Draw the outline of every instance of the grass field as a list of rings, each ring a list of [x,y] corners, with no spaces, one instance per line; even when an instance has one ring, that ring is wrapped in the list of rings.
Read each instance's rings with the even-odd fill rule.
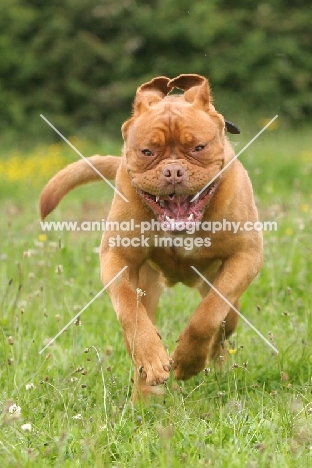
[[[57,170],[79,158],[65,143],[2,149],[0,160],[1,225],[0,266],[1,383],[0,394],[1,414],[0,467],[157,467],[161,468],[190,467],[307,467],[312,465],[312,349],[311,338],[312,255],[311,238],[312,200],[310,186],[312,171],[311,133],[309,129],[292,130],[273,127],[259,137],[240,157],[251,176],[261,219],[278,221],[278,231],[265,233],[265,264],[260,274],[242,298],[241,312],[280,350],[278,356],[242,321],[226,348],[227,359],[221,370],[213,367],[187,382],[168,381],[164,396],[144,405],[131,405],[132,366],[123,344],[121,331],[108,297],[104,292],[82,315],[79,322],[72,325],[41,355],[40,350],[101,288],[97,249],[101,236],[100,232],[42,233],[40,229],[37,202],[43,185]],[[113,191],[102,182],[75,190],[48,219],[55,220],[99,220],[107,215]],[[197,293],[180,286],[164,292],[159,307],[158,326],[170,353],[174,348],[175,340],[198,302]],[[91,143],[74,137],[73,142],[84,155],[119,152],[119,144],[100,141]],[[259,130],[261,123],[249,127],[241,136],[231,137],[238,152]]]

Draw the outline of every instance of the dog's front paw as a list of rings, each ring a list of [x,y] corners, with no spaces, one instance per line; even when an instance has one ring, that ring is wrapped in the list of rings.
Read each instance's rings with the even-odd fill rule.
[[[158,335],[154,332],[153,336],[149,336],[147,339],[142,337],[136,341],[135,351],[133,357],[136,367],[143,380],[145,380],[146,385],[153,386],[164,383],[170,377],[171,361]]]
[[[208,357],[209,344],[206,342],[200,344],[196,339],[192,338],[186,334],[185,334],[180,337],[176,348],[172,355],[174,373],[176,380],[186,380],[196,375],[205,368]]]

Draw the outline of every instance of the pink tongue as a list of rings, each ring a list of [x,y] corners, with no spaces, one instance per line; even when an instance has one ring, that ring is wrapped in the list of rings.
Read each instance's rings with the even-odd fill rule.
[[[179,197],[175,195],[172,199],[168,199],[166,202],[167,207],[175,216],[176,217],[180,217],[187,214],[189,206],[189,204],[187,200],[187,197]]]

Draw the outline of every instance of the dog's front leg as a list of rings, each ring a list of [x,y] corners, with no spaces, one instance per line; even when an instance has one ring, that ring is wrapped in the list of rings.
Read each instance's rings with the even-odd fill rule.
[[[142,378],[146,380],[146,385],[156,385],[161,384],[169,378],[170,366],[170,359],[162,343],[157,330],[150,319],[140,297],[140,293],[136,290],[139,286],[138,281],[139,274],[138,267],[131,261],[128,266],[122,257],[115,253],[111,252],[106,252],[102,255],[101,262],[102,283],[106,284],[119,273],[126,264],[128,268],[107,288],[119,321],[121,323],[126,346],[128,352],[135,364],[137,371],[141,373]]]
[[[175,378],[185,380],[195,375],[204,369],[211,352],[211,345],[216,334],[226,319],[230,309],[228,305],[223,298],[224,297],[233,305],[237,304],[239,298],[259,271],[262,264],[262,254],[249,253],[241,253],[228,258],[221,266],[213,283],[214,287],[218,290],[220,294],[211,289],[199,305],[192,316],[186,328],[179,337],[177,346],[172,356],[175,370]]]

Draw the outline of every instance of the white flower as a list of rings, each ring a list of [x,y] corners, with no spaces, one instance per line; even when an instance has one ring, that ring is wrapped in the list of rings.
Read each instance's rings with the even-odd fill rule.
[[[21,407],[16,405],[14,402],[8,409],[9,413],[17,415],[20,415],[21,411]]]
[[[59,274],[60,275],[62,274],[63,270],[63,266],[61,265],[57,265],[55,269],[55,273]]]
[[[25,386],[26,390],[30,390],[35,388],[34,384],[32,383],[27,384]]]
[[[81,420],[82,419],[82,415],[80,413],[72,417],[72,419],[77,420]]]
[[[146,295],[146,292],[139,288],[136,289],[137,296],[137,300],[138,300],[142,297]]]
[[[29,432],[33,431],[32,430],[32,426],[31,423],[26,423],[21,426],[22,431]]]

